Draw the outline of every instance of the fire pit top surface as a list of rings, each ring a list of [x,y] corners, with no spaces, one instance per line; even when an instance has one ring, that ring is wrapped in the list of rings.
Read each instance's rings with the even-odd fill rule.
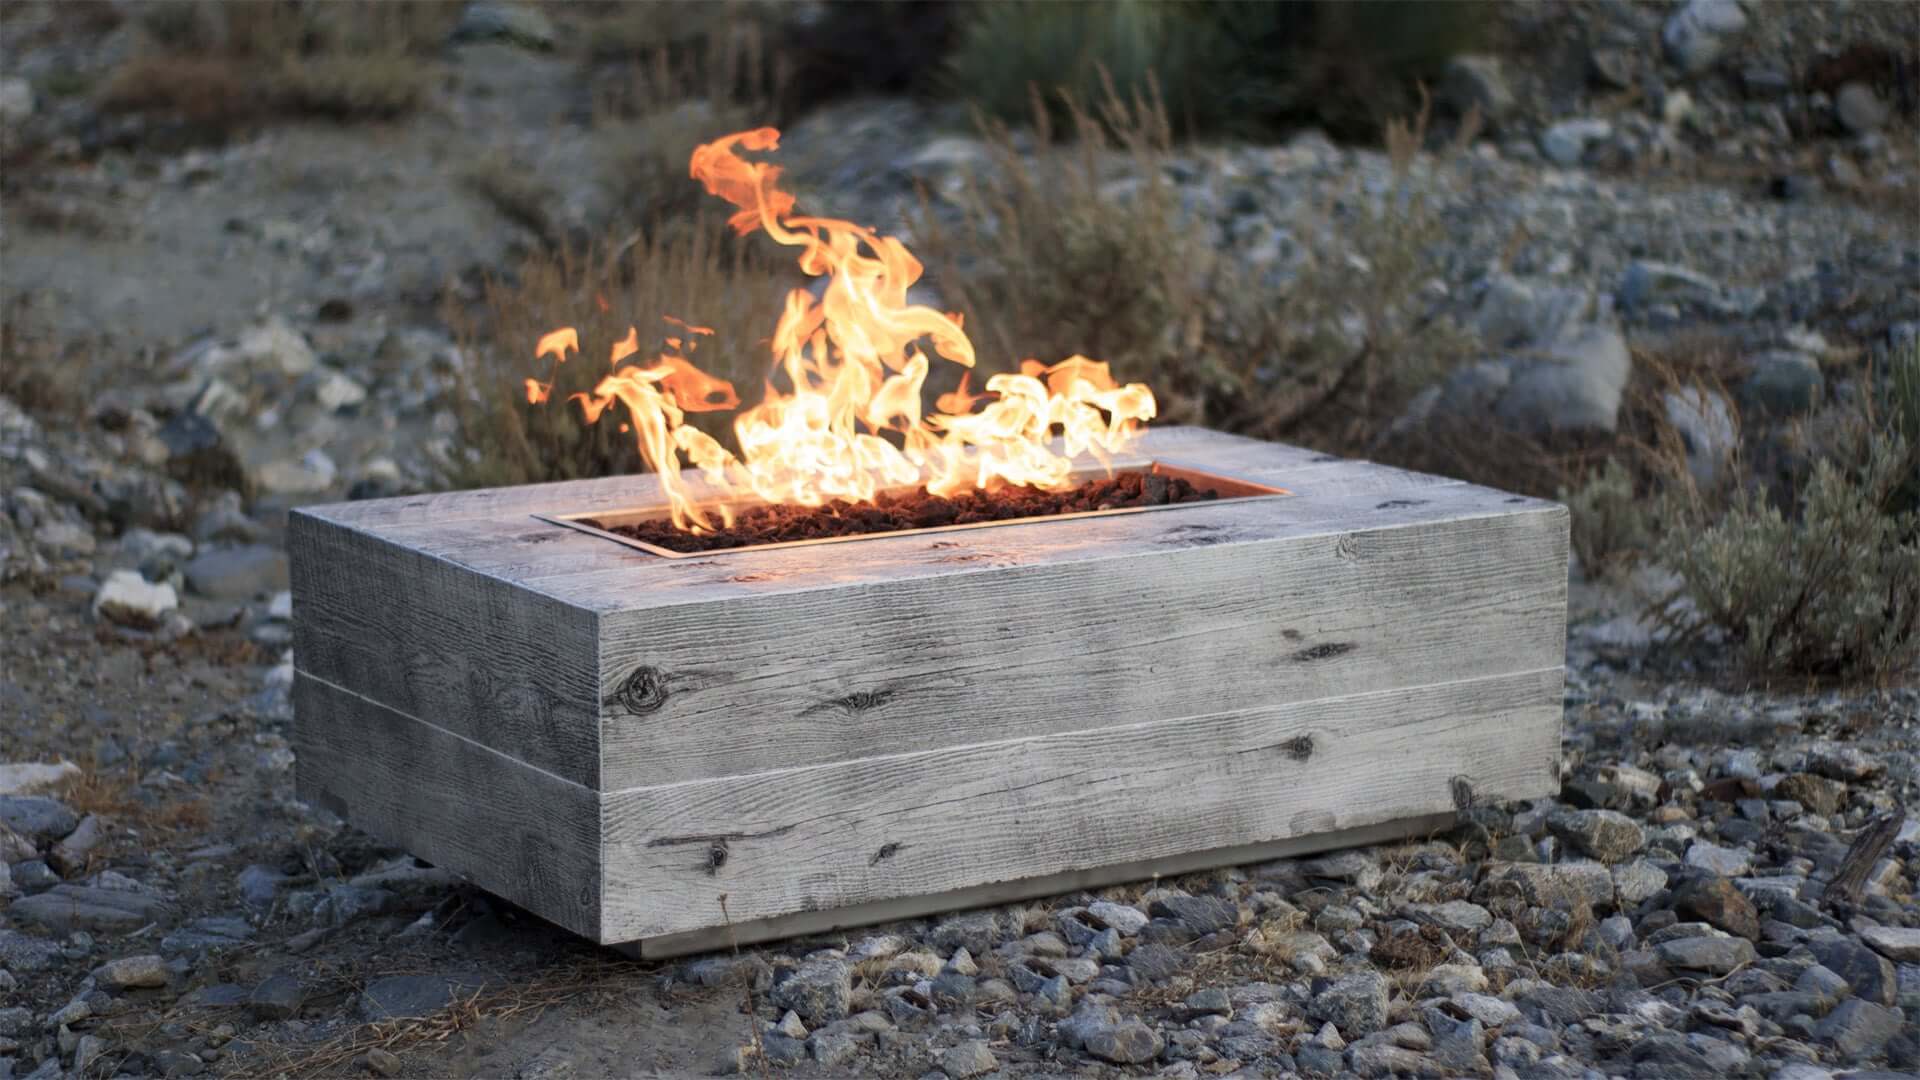
[[[1555,504],[1441,478],[1191,427],[1166,427],[1143,433],[1133,453],[1287,494],[1283,497],[1232,498],[1139,511],[990,523],[990,527],[889,533],[859,537],[860,543],[800,543],[666,559],[574,528],[560,528],[534,515],[592,517],[665,501],[652,474],[550,484],[429,494],[304,508],[298,510],[593,611],[627,610],[844,585],[1115,559],[1174,549],[1253,543],[1285,537],[1333,534],[1534,509],[1555,510]]]

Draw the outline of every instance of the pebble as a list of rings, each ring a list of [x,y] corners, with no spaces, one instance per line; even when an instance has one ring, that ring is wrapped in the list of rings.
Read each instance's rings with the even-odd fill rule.
[[[1646,837],[1642,827],[1624,814],[1614,810],[1566,810],[1549,816],[1547,824],[1554,834],[1566,840],[1581,852],[1603,863],[1612,864],[1624,861],[1645,847]]]
[[[1125,1065],[1139,1064],[1154,1060],[1164,1047],[1164,1040],[1154,1030],[1138,1020],[1129,1020],[1122,1023],[1100,1026],[1085,1036],[1084,1045],[1087,1052],[1093,1056],[1109,1062]]]
[[[1334,1024],[1342,1034],[1350,1038],[1370,1034],[1385,1028],[1388,1018],[1388,982],[1384,976],[1375,971],[1362,971],[1343,975],[1316,992],[1307,1009],[1308,1018]]]
[[[1848,82],[1836,92],[1833,103],[1835,116],[1846,131],[1857,136],[1876,132],[1886,124],[1889,114],[1888,106],[1880,100],[1871,86],[1860,82]]]
[[[110,961],[94,969],[92,974],[97,984],[110,990],[163,987],[169,982],[169,972],[164,960],[159,955],[145,954]]]
[[[148,583],[138,570],[120,569],[109,574],[93,598],[93,610],[98,616],[113,622],[140,629],[151,629],[160,626],[166,616],[179,608],[178,596],[172,585],[165,583]]]
[[[1661,960],[1672,967],[1705,972],[1716,975],[1724,975],[1756,960],[1756,955],[1753,944],[1744,938],[1715,935],[1701,935],[1662,942],[1654,948]]]
[[[1738,0],[1690,0],[1669,17],[1662,30],[1662,41],[1669,59],[1684,73],[1697,73],[1713,65],[1732,42],[1747,28],[1747,18]]]
[[[1751,853],[1744,850],[1726,848],[1702,841],[1697,841],[1688,847],[1684,862],[1689,866],[1725,877],[1738,877],[1750,873],[1753,868],[1753,858]]]
[[[851,970],[844,960],[830,957],[810,961],[804,964],[783,981],[776,982],[769,997],[776,1007],[791,1010],[810,1028],[823,1026],[848,1015],[851,1003]]]
[[[940,1058],[941,1069],[954,1080],[960,1080],[993,1071],[999,1067],[999,1062],[983,1040],[967,1040],[947,1050]]]

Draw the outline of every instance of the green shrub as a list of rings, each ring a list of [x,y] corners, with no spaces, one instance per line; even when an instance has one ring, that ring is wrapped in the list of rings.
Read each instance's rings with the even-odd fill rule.
[[[1632,472],[1618,460],[1609,458],[1576,489],[1561,489],[1557,497],[1570,511],[1570,545],[1586,575],[1593,577],[1636,559],[1649,547],[1653,525],[1645,498],[1636,492]]]
[[[1183,130],[1250,134],[1298,124],[1317,124],[1340,136],[1376,134],[1388,119],[1413,112],[1417,84],[1435,81],[1448,57],[1476,46],[1486,27],[1485,6],[1477,2],[1288,0],[1252,4],[1227,0],[1106,0],[1090,3],[1016,0],[966,6],[947,74],[950,89],[1007,120],[1023,118],[1030,88],[1065,88],[1083,101],[1096,99],[1104,70],[1124,96],[1144,91],[1154,79]]]

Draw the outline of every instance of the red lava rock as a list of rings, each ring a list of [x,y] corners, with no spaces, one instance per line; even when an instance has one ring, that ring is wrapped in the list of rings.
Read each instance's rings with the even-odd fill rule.
[[[1218,491],[1198,488],[1183,478],[1125,472],[1060,491],[1045,491],[1028,487],[1010,487],[992,491],[968,490],[950,497],[933,495],[924,488],[904,493],[882,493],[872,504],[856,504],[837,500],[820,507],[773,505],[755,507],[742,513],[730,528],[699,535],[678,531],[667,519],[611,527],[588,518],[585,524],[681,553],[712,551],[749,546],[988,522],[1021,520],[1110,509],[1139,508],[1218,499]]]

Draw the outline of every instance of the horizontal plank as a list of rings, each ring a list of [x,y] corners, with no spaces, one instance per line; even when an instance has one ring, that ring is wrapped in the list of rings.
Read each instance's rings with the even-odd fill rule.
[[[384,841],[468,877],[487,890],[584,936],[600,939],[599,795],[305,674],[295,674],[296,786],[302,800],[330,811]]]
[[[599,715],[596,620],[592,614],[515,585],[298,510],[289,516],[288,539],[294,603],[295,661],[298,669],[571,780],[588,786],[597,782]]]
[[[643,939],[615,947],[636,959],[668,958],[796,937],[834,933],[847,929],[1174,876],[1223,867],[1244,865],[1431,835],[1452,828],[1458,815],[1449,812],[1258,843],[1219,848],[919,895],[880,900],[846,907],[796,913]]]
[[[1232,531],[1193,533],[1191,542],[1104,560],[1035,566],[994,562],[990,572],[777,593],[748,600],[604,613],[601,618],[602,790],[613,790],[929,749],[941,745],[1094,728],[1542,668],[1563,662],[1567,545],[1564,510],[1457,517],[1432,506],[1397,508],[1390,521],[1431,512],[1436,519],[1373,528],[1362,514],[1342,519],[1347,529],[1253,542],[1203,543]]]
[[[601,798],[605,883],[600,940],[621,941],[707,929],[720,923],[723,894],[731,921],[747,921],[1351,828],[1453,810],[1460,795],[1499,800],[1541,797],[1557,789],[1562,670],[1546,670],[1141,724],[1126,728],[1074,732],[607,794]]]

